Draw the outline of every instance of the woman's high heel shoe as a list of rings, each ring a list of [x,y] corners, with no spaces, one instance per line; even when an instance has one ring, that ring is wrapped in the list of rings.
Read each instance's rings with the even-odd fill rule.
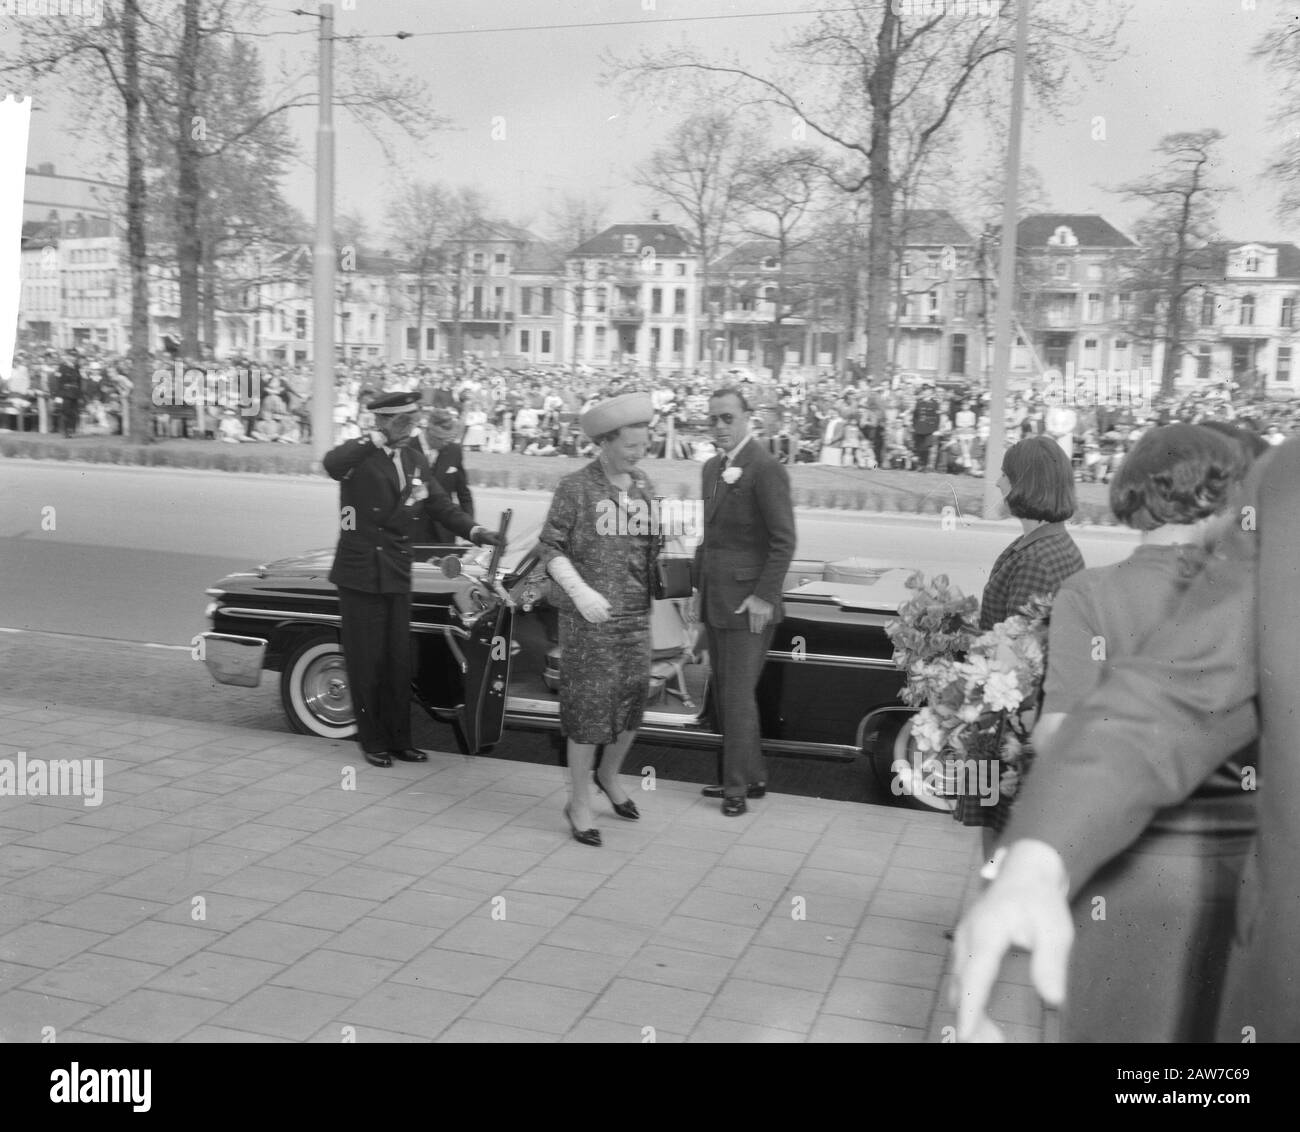
[[[616,814],[627,820],[638,820],[640,816],[639,811],[634,802],[630,798],[623,803],[615,802],[609,792],[596,776],[592,778],[596,786],[609,799]]]
[[[599,847],[603,844],[601,832],[597,829],[579,830],[571,817],[569,806],[566,804],[563,812],[571,827],[573,838],[580,843],[589,846]]]

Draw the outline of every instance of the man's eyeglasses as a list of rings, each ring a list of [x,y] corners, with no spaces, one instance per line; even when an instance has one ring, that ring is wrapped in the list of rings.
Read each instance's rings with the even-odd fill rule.
[[[731,413],[723,413],[715,415],[711,413],[708,417],[708,424],[713,425],[720,423],[731,425],[736,419],[736,415]]]

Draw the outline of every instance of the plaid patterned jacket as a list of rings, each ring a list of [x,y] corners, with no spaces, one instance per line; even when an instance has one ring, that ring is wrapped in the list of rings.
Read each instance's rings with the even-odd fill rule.
[[[1015,614],[1035,595],[1041,595],[1051,601],[1064,579],[1085,568],[1081,553],[1061,522],[1043,524],[1012,542],[997,558],[982,597],[980,611],[980,628],[985,630]]]

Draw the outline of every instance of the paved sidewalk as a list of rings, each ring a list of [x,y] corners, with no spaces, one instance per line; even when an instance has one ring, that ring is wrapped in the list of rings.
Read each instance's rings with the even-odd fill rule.
[[[979,835],[935,814],[770,794],[739,819],[727,819],[691,785],[660,781],[653,792],[635,793],[643,821],[620,822],[603,799],[595,803],[606,846],[596,850],[571,841],[563,815],[564,769],[438,753],[424,765],[370,768],[352,744],[97,711],[46,710],[0,699],[0,773],[32,760],[103,759],[103,804],[87,807],[81,797],[0,796],[0,1041],[82,1041],[724,1041],[942,1041],[954,1018],[941,1001],[948,946],[942,935],[974,889]],[[1013,1040],[1042,1041],[1043,1017],[1022,956],[1005,966],[993,1012]]]

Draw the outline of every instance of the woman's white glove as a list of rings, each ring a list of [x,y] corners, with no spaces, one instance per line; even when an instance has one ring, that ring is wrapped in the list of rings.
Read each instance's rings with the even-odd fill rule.
[[[610,620],[611,612],[609,601],[583,581],[570,560],[564,557],[556,557],[549,562],[548,570],[552,578],[560,585],[573,601],[578,611],[589,623],[601,623]]]

